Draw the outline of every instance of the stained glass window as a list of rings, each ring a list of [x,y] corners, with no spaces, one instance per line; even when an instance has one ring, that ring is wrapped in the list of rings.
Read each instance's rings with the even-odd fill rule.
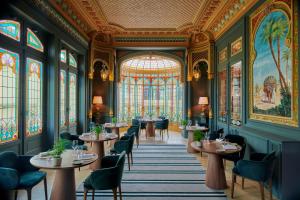
[[[27,28],[27,45],[34,49],[35,49],[41,52],[44,52],[44,47],[40,40],[39,39],[36,35],[31,29]]]
[[[74,57],[70,52],[69,55],[69,65],[74,67],[77,68],[77,63]]]
[[[227,83],[226,78],[227,78],[226,74],[227,72],[225,67],[220,67],[218,71],[218,117],[219,121],[224,122],[226,122],[227,121],[226,116],[227,116],[226,107],[226,85]]]
[[[18,80],[19,66],[19,54],[0,48],[0,124],[0,143],[2,143],[18,139],[18,84],[19,78]]]
[[[77,121],[77,111],[76,107],[77,103],[76,92],[77,78],[76,74],[73,73],[69,73],[69,124],[72,125],[76,125]]]
[[[10,20],[0,20],[0,33],[6,36],[15,40],[20,41],[20,23],[16,21]]]
[[[64,70],[60,70],[60,127],[65,127],[66,125],[66,71]]]
[[[130,121],[135,116],[150,116],[157,117],[163,115],[169,118],[170,121],[175,123],[180,122],[182,115],[182,84],[179,79],[181,71],[180,70],[180,64],[176,61],[172,59],[160,56],[147,55],[133,58],[124,62],[121,67],[121,80],[118,89],[119,93],[118,94],[119,117],[121,120]]]
[[[27,104],[26,109],[26,136],[30,136],[38,134],[42,132],[42,102],[43,98],[42,91],[42,84],[43,80],[42,76],[43,72],[43,63],[33,59],[29,58],[26,59],[27,80],[27,84],[26,103]]]
[[[239,126],[241,125],[241,74],[242,62],[240,61],[231,66],[231,124]]]
[[[67,55],[66,50],[61,50],[60,55],[60,61],[64,63],[66,63],[67,59],[66,57]]]

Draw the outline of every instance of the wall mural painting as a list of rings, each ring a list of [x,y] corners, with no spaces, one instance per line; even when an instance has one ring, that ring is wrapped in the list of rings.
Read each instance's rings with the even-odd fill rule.
[[[250,97],[250,118],[252,119],[293,126],[298,126],[298,116],[297,111],[298,104],[295,94],[297,91],[297,64],[295,66],[297,51],[294,47],[297,41],[297,36],[293,37],[296,30],[292,25],[297,23],[292,23],[293,17],[292,6],[292,2],[286,0],[279,1],[268,1],[264,4],[250,16],[250,78]]]

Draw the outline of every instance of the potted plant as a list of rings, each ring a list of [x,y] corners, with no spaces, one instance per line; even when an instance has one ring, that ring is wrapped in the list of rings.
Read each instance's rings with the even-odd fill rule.
[[[188,136],[188,133],[186,129],[186,127],[188,123],[188,121],[184,119],[185,120],[182,120],[181,124],[183,128],[182,132],[182,136],[185,138],[189,137]]]
[[[116,117],[112,117],[112,120],[111,120],[114,126],[115,124],[116,126],[117,120],[117,118]]]
[[[204,137],[204,133],[200,130],[196,130],[195,132],[194,130],[194,138],[195,144],[199,147],[203,146],[202,145],[201,141]]]
[[[100,133],[101,135],[102,128],[99,124],[98,126],[96,126],[95,125],[94,130],[96,137],[97,141],[99,138]]]
[[[53,165],[56,166],[60,166],[62,161],[62,160],[61,156],[65,149],[65,143],[67,142],[62,139],[58,140],[53,146],[52,151],[51,149],[50,154],[52,156],[53,160]]]

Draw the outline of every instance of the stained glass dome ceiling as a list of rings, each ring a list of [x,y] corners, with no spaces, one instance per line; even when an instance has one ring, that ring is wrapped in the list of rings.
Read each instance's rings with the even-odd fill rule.
[[[166,57],[155,55],[142,55],[144,56],[140,56],[132,58],[127,60],[122,63],[122,70],[127,70],[131,71],[135,70],[139,71],[142,70],[147,71],[151,71],[172,70],[179,70],[180,66],[179,62],[174,59]]]

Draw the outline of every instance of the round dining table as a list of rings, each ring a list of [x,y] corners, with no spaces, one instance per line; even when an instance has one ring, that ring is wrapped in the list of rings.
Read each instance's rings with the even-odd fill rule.
[[[62,163],[58,166],[54,166],[52,161],[50,157],[42,157],[39,155],[34,156],[30,159],[30,163],[34,166],[38,168],[50,170],[56,170],[56,172],[50,198],[52,200],[61,200],[65,199],[72,200],[76,200],[75,174],[74,169],[82,167],[90,164],[96,161],[99,155],[90,153],[88,154],[84,154],[89,156],[88,159],[83,159],[78,163],[74,164],[73,161],[76,153],[72,150],[66,150],[62,155]]]
[[[144,122],[145,124],[146,122],[146,138],[149,137],[155,137],[155,122],[160,121],[162,121],[162,119],[156,118],[151,119],[149,118],[141,118],[143,119],[139,119],[140,123]]]
[[[197,130],[199,130],[203,132],[207,132],[209,129],[207,127],[201,126],[186,126],[186,130],[188,131],[188,135],[187,152],[190,153],[198,153],[199,151],[193,148],[192,149],[191,143],[195,141],[194,138],[194,132]],[[182,131],[184,128],[183,126],[179,126],[179,127]]]
[[[120,128],[124,128],[129,126],[128,125],[127,123],[120,122],[118,123],[105,123],[104,126],[106,128],[108,128],[112,130],[112,133],[117,135],[119,140],[120,136]]]
[[[225,174],[225,170],[224,168],[222,155],[236,153],[241,151],[242,147],[236,144],[232,143],[226,143],[228,144],[235,147],[236,148],[229,149],[225,149],[222,142],[214,141],[205,140],[201,141],[202,146],[198,146],[197,142],[193,142],[191,143],[191,147],[198,151],[204,152],[208,154],[208,164],[206,172],[206,178],[205,182],[207,187],[218,190],[227,188],[227,186]]]
[[[98,155],[98,159],[93,163],[90,165],[90,169],[95,170],[100,169],[101,167],[101,161],[104,156],[105,156],[104,143],[105,141],[109,141],[114,140],[118,138],[118,135],[114,134],[100,134],[98,138],[93,134],[89,133],[85,133],[81,135],[80,134],[79,139],[86,142],[92,142],[92,152]]]

